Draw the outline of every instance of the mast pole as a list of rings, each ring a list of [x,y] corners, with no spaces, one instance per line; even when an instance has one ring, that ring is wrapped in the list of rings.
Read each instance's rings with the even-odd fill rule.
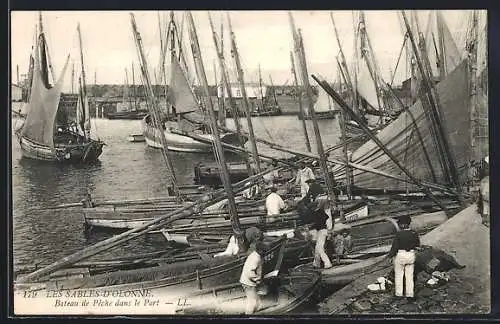
[[[291,69],[293,77],[294,77],[294,81],[296,96],[298,102],[300,114],[302,115],[301,121],[303,132],[305,138],[306,146],[308,152],[311,152],[311,147],[307,129],[305,119],[304,108],[302,104],[302,90],[300,86],[299,88],[298,80],[295,68],[295,64],[294,59],[293,52],[290,52],[291,65]]]
[[[222,45],[222,38],[220,42],[221,47],[219,49],[219,44],[211,16],[209,11],[208,16],[209,22],[212,32],[213,39],[217,54],[220,69],[221,73],[221,95],[222,99],[220,100],[225,100],[225,95],[224,86],[227,92],[230,109],[231,109],[236,129],[236,132],[239,138],[239,146],[244,149],[244,139],[241,132],[241,124],[239,118],[238,110],[235,103],[234,98],[232,95],[232,89],[230,84],[224,57]],[[250,164],[248,158],[248,153],[244,153],[245,162],[249,176],[251,176],[252,172]]]
[[[269,75],[270,83],[271,88],[272,86],[273,92],[273,96],[275,105],[278,109],[278,102],[277,100],[275,88],[273,82],[271,75]]]
[[[195,63],[198,67],[197,71],[199,72],[200,82],[202,83],[208,105],[207,105],[212,131],[217,157],[220,164],[220,168],[222,172],[221,176],[224,188],[227,195],[230,217],[233,231],[240,246],[243,241],[243,233],[240,227],[234,195],[230,182],[229,173],[227,167],[224,153],[220,139],[220,136],[212,101],[210,95],[207,78],[205,72],[197,35],[196,30],[191,12],[187,12],[188,28],[191,38],[191,42],[193,51],[193,55]]]
[[[54,70],[51,59],[48,46],[46,42],[45,43],[45,48],[48,60],[48,65],[52,74],[53,78],[54,83],[55,81],[55,75]],[[39,28],[40,34],[44,34],[42,18],[42,14],[40,10],[39,13]]]
[[[461,193],[462,189],[460,185],[458,172],[449,146],[443,124],[440,119],[439,112],[439,103],[433,80],[429,81],[426,77],[423,77],[424,84],[428,98],[431,103],[431,114],[434,120],[434,125],[437,129],[438,136],[438,140],[443,147],[445,163],[446,163],[447,167],[451,174],[451,179],[454,186],[459,193],[458,198],[462,203],[463,199]],[[426,75],[419,55],[417,51],[417,46],[409,25],[405,12],[402,10],[402,15],[412,44],[413,50],[415,53],[417,64],[422,75]]]
[[[296,34],[295,32],[295,28],[292,14],[289,11],[289,16],[290,22],[294,32],[293,34],[296,35],[295,40],[296,46],[298,50],[299,54],[299,63],[301,68],[302,76],[307,95],[309,112],[312,120],[314,132],[316,137],[317,151],[320,158],[320,165],[323,173],[325,177],[327,188],[327,192],[329,197],[332,202],[336,200],[334,194],[332,182],[330,178],[321,136],[318,124],[316,118],[315,111],[313,105],[312,92],[312,88],[309,82],[305,53],[300,28]]]
[[[133,108],[134,106],[134,110],[137,110],[137,103],[136,92],[135,77],[134,64],[133,61],[131,65],[132,77],[132,89],[133,95],[132,93],[134,103]]]
[[[85,131],[85,138],[90,139],[90,131],[91,127],[90,118],[90,112],[89,105],[87,99],[87,95],[86,88],[87,90],[86,82],[86,78],[84,64],[84,58],[81,33],[80,24],[78,23],[77,27],[79,42],[80,49],[81,69],[82,94],[82,105],[84,106],[84,110],[85,124],[84,123]]]
[[[262,82],[261,69],[260,62],[258,66],[259,80],[259,89],[261,100],[261,109],[264,110],[264,100],[262,88]]]
[[[340,113],[341,117],[339,120],[342,138],[344,143],[343,148],[343,152],[346,163],[345,166],[346,170],[345,175],[346,173],[346,190],[348,198],[350,199],[352,195],[351,187],[352,183],[351,182],[351,169],[349,165],[349,158],[347,142],[346,125],[346,113],[340,108]],[[339,74],[343,77],[345,82],[347,78],[342,69],[341,64],[337,57],[338,70]],[[339,79],[339,93],[343,92],[342,91],[342,84],[340,76]]]
[[[258,154],[251,117],[248,99],[245,86],[243,70],[241,64],[236,43],[235,35],[233,31],[230,17],[229,13],[226,13],[228,22],[229,32],[231,36],[231,50],[236,67],[241,93],[243,97],[244,108],[245,110],[251,144],[252,152],[253,159],[255,163],[257,173],[261,172],[260,160]]]
[[[163,148],[161,149],[162,155],[166,163],[171,185],[175,195],[180,199],[180,194],[176,179],[175,173],[171,159],[167,153],[168,147],[158,110],[157,102],[151,84],[148,67],[145,55],[143,51],[141,34],[138,31],[134,15],[131,12],[131,23],[135,40],[140,63],[141,63],[142,76],[147,92],[146,98],[150,97],[150,110],[152,119],[155,126],[160,134],[160,140]]]
[[[74,79],[75,75],[74,62],[72,65],[71,81],[71,93],[74,94]]]
[[[353,106],[354,110],[358,112],[361,116],[365,117],[364,116],[364,111],[362,114],[359,110],[359,102],[357,86],[358,87],[357,77],[358,61],[359,56],[358,49],[358,45],[359,29],[355,19],[355,15],[354,10],[352,13],[354,33],[354,50],[353,79]]]
[[[478,15],[476,10],[473,10],[472,15],[472,20],[471,33],[467,43],[467,50],[469,55],[470,83],[470,117],[471,125],[470,140],[473,157],[479,157],[481,153],[481,148],[476,146],[475,134],[481,135],[480,128],[478,121],[479,113],[476,105],[477,87],[477,67],[478,63],[477,56],[478,20]]]
[[[345,80],[346,84],[352,92],[352,95],[354,99],[355,97],[355,91],[347,65],[347,64],[341,43],[339,38],[338,33],[332,12],[330,12],[330,16],[334,30],[335,35],[337,42],[339,48],[341,61],[340,62],[340,68],[342,72],[342,66],[343,68],[343,73],[345,77]],[[356,112],[357,112],[357,107],[352,106]]]

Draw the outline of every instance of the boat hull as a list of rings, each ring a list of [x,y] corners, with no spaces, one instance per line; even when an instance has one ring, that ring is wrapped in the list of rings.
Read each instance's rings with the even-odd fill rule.
[[[190,137],[173,133],[166,129],[164,133],[168,148],[171,151],[197,153],[211,153],[213,149],[212,145],[204,142],[198,141]],[[159,149],[163,148],[161,141],[161,135],[159,130],[146,123],[144,118],[142,122],[143,130],[143,135],[148,146]],[[221,138],[221,142],[233,145],[238,145],[239,141],[237,136],[231,133],[226,133],[224,134],[220,134]],[[199,136],[211,141],[212,141],[212,134],[196,134]]]
[[[326,111],[319,111],[315,112],[315,119],[335,119],[337,114],[341,111],[339,110],[330,110]],[[300,113],[297,115],[299,120],[310,120],[313,118],[309,115],[304,115]]]
[[[138,297],[134,295],[145,293],[154,300],[159,300],[164,305],[171,301],[176,304],[180,297],[188,295],[196,291],[213,288],[218,286],[238,283],[242,268],[247,256],[245,252],[235,256],[201,259],[192,259],[184,261],[160,263],[156,266],[145,269],[137,269],[114,271],[105,271],[100,274],[78,273],[78,268],[71,272],[69,268],[62,274],[70,276],[52,277],[49,281],[26,283],[15,283],[14,288],[14,308],[20,309],[16,314],[53,314],[59,311],[68,314],[84,314],[90,310],[83,307],[63,308],[54,307],[54,299],[41,300],[49,293],[58,293],[65,296],[75,296],[93,291],[94,297],[114,297],[115,302],[120,294],[128,293],[126,297]],[[284,260],[296,260],[306,248],[305,242],[297,241],[291,242],[281,239],[266,242],[267,247],[264,257],[263,273],[272,274],[276,273]],[[104,314],[128,314],[135,312],[134,308],[118,307],[94,309],[93,313]],[[44,308],[32,308],[27,306],[32,302],[25,296],[34,292],[42,297],[36,300],[38,305],[46,304]],[[154,311],[169,314],[167,310],[158,308]]]
[[[106,118],[111,120],[115,119],[128,120],[140,120],[142,119],[148,114],[147,111],[143,111],[139,110],[140,111],[131,111],[121,112],[109,113],[105,115]]]
[[[54,148],[44,145],[38,144],[22,136],[18,136],[20,146],[23,157],[36,160],[61,163],[91,163],[97,161],[102,152],[103,142],[91,140],[90,142],[81,144],[59,144]]]

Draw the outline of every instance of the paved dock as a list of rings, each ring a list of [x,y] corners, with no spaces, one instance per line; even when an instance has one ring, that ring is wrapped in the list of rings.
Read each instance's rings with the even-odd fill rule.
[[[466,314],[489,313],[491,308],[490,293],[490,233],[489,228],[482,224],[481,216],[476,212],[476,205],[471,205],[435,229],[421,237],[422,244],[429,245],[442,250],[454,257],[462,265],[466,267],[462,269],[453,269],[448,272],[450,279],[447,283],[437,288],[428,288],[424,284],[431,276],[423,272],[418,275],[415,285],[415,301],[408,301],[404,299],[394,297],[394,291],[393,287],[385,292],[371,292],[366,288],[370,283],[375,283],[377,278],[381,276],[387,276],[392,268],[392,261],[388,260],[335,293],[320,304],[319,311],[323,314],[375,314],[379,313],[388,314],[427,314],[431,313]]]

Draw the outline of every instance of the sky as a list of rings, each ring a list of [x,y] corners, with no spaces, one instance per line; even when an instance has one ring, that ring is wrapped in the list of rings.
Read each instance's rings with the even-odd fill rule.
[[[130,22],[129,11],[44,11],[42,15],[51,58],[57,77],[62,69],[68,53],[77,68],[79,62],[79,51],[76,27],[80,23],[82,33],[87,79],[87,84],[94,84],[94,75],[98,84],[123,84],[127,67],[130,81],[132,61],[136,68],[136,84],[138,58]],[[274,84],[291,84],[290,57],[293,41],[287,11],[229,11],[230,16],[247,82],[257,82],[259,63],[262,71],[263,82],[267,83],[271,74]],[[318,74],[332,81],[338,76],[335,58],[339,52],[329,11],[292,11],[296,26],[302,30],[309,74]],[[400,11],[365,11],[367,30],[384,79],[389,80],[401,50],[403,39]],[[34,42],[35,26],[38,22],[38,12],[29,11],[11,11],[11,57],[12,79],[16,83],[16,65],[21,75],[27,73],[30,51]],[[168,22],[169,11],[133,11],[142,39],[150,70],[159,66],[160,48],[159,15]],[[214,84],[213,67],[216,61],[216,55],[206,11],[193,11],[207,76],[209,83]],[[345,55],[349,62],[353,52],[353,22],[352,11],[332,11]],[[466,31],[466,16],[468,11],[447,10],[442,12],[459,48],[463,48],[463,36]],[[210,11],[218,34],[222,20],[224,20],[224,46],[226,50],[226,58],[230,58],[226,12]],[[405,60],[403,56],[394,81],[396,85],[407,77],[404,68]],[[426,25],[428,11],[421,11],[419,15],[421,28]],[[65,77],[65,90],[71,85],[71,67]],[[182,11],[174,13],[181,21]],[[190,49],[186,58],[192,61]],[[233,62],[229,59],[227,65],[233,67]],[[183,36],[188,39],[186,32]]]

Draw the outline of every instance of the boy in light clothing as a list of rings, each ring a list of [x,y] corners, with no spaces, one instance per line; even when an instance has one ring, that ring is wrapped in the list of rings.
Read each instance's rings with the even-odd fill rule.
[[[260,299],[257,290],[257,285],[261,284],[262,278],[262,269],[263,263],[264,247],[262,243],[258,242],[256,245],[255,250],[250,253],[247,258],[244,264],[242,272],[240,278],[240,282],[246,294],[246,301],[245,314],[247,315],[255,313],[259,308],[260,303]]]

